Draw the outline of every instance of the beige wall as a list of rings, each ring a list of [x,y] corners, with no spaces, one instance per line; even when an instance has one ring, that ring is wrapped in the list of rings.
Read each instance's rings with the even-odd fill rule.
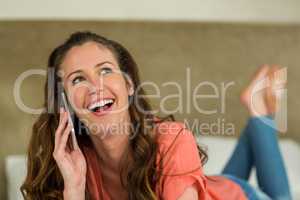
[[[194,0],[182,1],[166,0],[162,1],[158,0],[147,1],[139,0],[124,1],[112,0],[108,1],[100,0],[79,1],[61,0],[42,1],[36,0],[25,1],[11,0],[2,0],[0,8],[0,19],[9,19],[26,20],[30,19],[37,20],[46,19],[93,20],[142,20],[187,21],[201,21],[210,22],[214,21],[221,22],[266,22],[300,23],[300,12],[299,14],[300,2],[297,0],[241,0],[237,1],[225,0]]]
[[[0,26],[0,66],[2,70],[0,82],[1,99],[0,104],[1,113],[0,120],[2,131],[0,137],[1,142],[0,153],[0,199],[5,199],[4,159],[7,155],[24,153],[30,136],[31,126],[35,116],[24,113],[15,104],[13,94],[13,88],[16,78],[24,71],[32,68],[45,69],[46,61],[51,50],[72,32],[78,30],[91,30],[121,42],[131,51],[140,67],[141,76],[143,80],[152,80],[160,85],[167,81],[177,81],[185,87],[186,66],[191,68],[192,88],[202,81],[211,81],[215,83],[235,81],[235,85],[230,88],[226,96],[226,114],[220,114],[220,102],[214,100],[201,102],[202,107],[207,109],[218,108],[218,113],[210,116],[198,114],[193,108],[191,114],[177,114],[178,119],[188,118],[188,120],[199,119],[203,122],[212,122],[219,117],[224,118],[235,125],[235,135],[239,134],[245,122],[247,116],[245,111],[239,103],[238,93],[249,80],[249,77],[260,63],[277,63],[288,66],[288,133],[284,135],[300,141],[299,120],[298,115],[300,111],[299,91],[300,65],[299,55],[300,49],[300,27],[289,25],[254,25],[199,23],[183,23],[101,22],[64,22],[60,21],[30,22],[7,22],[1,21]],[[38,108],[42,103],[42,93],[44,81],[43,76],[34,76],[25,80],[21,89],[24,102],[31,107]],[[163,96],[169,93],[176,92],[172,87],[161,87]],[[170,101],[168,105],[170,109],[176,105],[177,101]],[[157,106],[157,100],[152,103]],[[208,90],[204,92],[212,92]]]

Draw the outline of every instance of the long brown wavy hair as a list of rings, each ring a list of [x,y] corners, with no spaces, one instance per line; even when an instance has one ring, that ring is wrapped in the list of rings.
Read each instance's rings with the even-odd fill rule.
[[[134,96],[139,96],[139,98],[132,98],[129,107],[129,112],[131,121],[137,134],[132,137],[129,144],[134,163],[130,163],[127,159],[123,159],[122,172],[120,176],[123,187],[128,191],[128,199],[133,200],[154,200],[159,199],[159,194],[155,194],[155,187],[159,180],[160,176],[156,169],[162,166],[156,166],[156,157],[158,150],[158,144],[155,138],[151,137],[151,133],[154,129],[155,123],[154,117],[151,113],[152,109],[147,99],[144,98],[145,92],[142,88],[136,89],[140,85],[140,81],[137,64],[127,49],[117,42],[106,38],[97,34],[87,31],[83,32],[75,32],[62,44],[53,50],[48,60],[48,74],[44,90],[44,104],[45,112],[41,113],[33,126],[32,133],[28,149],[27,162],[27,175],[25,180],[21,187],[21,191],[25,200],[51,200],[56,199],[63,200],[63,195],[64,183],[63,178],[53,157],[55,132],[59,123],[59,106],[58,96],[59,92],[58,84],[59,80],[58,71],[61,64],[66,54],[72,47],[81,45],[87,42],[95,42],[105,47],[111,51],[118,62],[121,71],[130,76],[134,86]],[[90,143],[90,139],[84,128],[79,130],[83,133],[76,135],[79,145]],[[207,158],[206,153],[198,146],[200,157],[203,165]],[[161,122],[167,120],[174,121],[174,117],[171,115],[163,118],[159,118]],[[75,125],[81,123],[75,115]],[[90,199],[88,189],[86,189],[86,199]],[[138,109],[136,105],[140,105]]]

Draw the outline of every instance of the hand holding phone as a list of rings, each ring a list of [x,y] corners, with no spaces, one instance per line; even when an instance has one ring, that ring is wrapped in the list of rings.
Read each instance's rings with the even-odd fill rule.
[[[85,199],[86,178],[87,172],[87,164],[83,153],[76,142],[75,135],[72,135],[73,141],[73,150],[69,148],[67,144],[69,140],[70,134],[73,134],[71,123],[67,123],[70,119],[69,113],[62,108],[60,110],[60,115],[59,124],[56,130],[55,135],[55,144],[53,153],[53,157],[63,177],[64,183],[64,189],[63,193],[64,195],[64,199]]]

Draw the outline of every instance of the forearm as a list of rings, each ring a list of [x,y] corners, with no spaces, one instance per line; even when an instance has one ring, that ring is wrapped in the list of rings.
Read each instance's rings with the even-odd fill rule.
[[[85,187],[76,188],[74,187],[72,188],[65,188],[63,192],[63,199],[66,200],[85,200]]]

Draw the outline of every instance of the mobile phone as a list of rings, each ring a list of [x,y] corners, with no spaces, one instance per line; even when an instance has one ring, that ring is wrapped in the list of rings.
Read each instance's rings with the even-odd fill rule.
[[[68,121],[71,125],[72,127],[71,132],[72,144],[73,148],[77,146],[76,144],[77,144],[75,132],[73,120],[72,119],[70,110],[68,102],[64,91],[62,92],[61,93],[62,98],[63,106],[68,115]]]

